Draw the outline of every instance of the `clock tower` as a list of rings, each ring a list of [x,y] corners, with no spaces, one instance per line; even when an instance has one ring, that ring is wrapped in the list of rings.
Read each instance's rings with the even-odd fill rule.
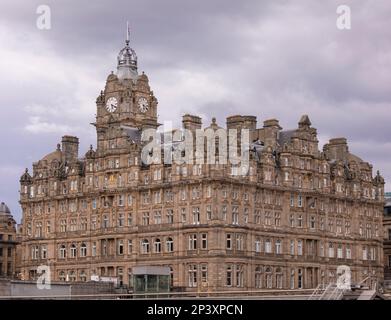
[[[98,144],[98,149],[103,149],[108,148],[108,140],[117,140],[125,136],[124,132],[129,128],[141,130],[145,128],[156,128],[160,125],[157,122],[157,101],[149,85],[149,81],[147,76],[144,72],[138,74],[137,57],[135,51],[130,47],[129,34],[128,30],[125,46],[119,53],[117,59],[117,73],[111,72],[107,78],[105,88],[101,92],[96,101],[97,108],[96,121],[95,125],[97,130]]]

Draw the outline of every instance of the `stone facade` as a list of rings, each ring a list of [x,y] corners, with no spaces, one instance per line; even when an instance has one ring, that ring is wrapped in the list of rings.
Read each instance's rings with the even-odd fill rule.
[[[387,194],[386,195],[386,202],[384,210],[384,217],[383,221],[384,233],[384,269],[385,267],[384,276],[385,280],[389,282],[389,286],[391,289],[391,193]]]
[[[333,139],[319,151],[317,132],[306,115],[301,118],[296,129],[283,130],[276,119],[267,120],[258,128],[256,116],[237,115],[226,118],[226,128],[250,129],[251,147],[249,169],[245,176],[234,175],[230,164],[160,164],[144,165],[140,158],[143,145],[140,139],[142,129],[159,127],[157,120],[157,100],[150,88],[148,77],[137,72],[137,57],[127,41],[118,58],[118,74],[109,74],[104,90],[98,95],[96,120],[97,142],[96,150],[91,147],[84,157],[79,157],[78,138],[65,135],[56,150],[34,164],[32,175],[27,172],[21,177],[20,202],[23,211],[22,230],[22,274],[25,279],[34,279],[38,265],[49,265],[55,281],[87,281],[93,275],[118,277],[122,284],[132,286],[132,269],[136,266],[170,266],[172,285],[175,289],[193,291],[254,290],[262,288],[279,289],[315,288],[318,284],[336,282],[338,265],[347,265],[351,269],[353,282],[370,281],[383,278],[382,225],[384,198],[384,181],[378,172],[374,177],[371,165],[349,152],[346,138]],[[202,118],[185,114],[182,127],[194,131],[202,128]],[[214,118],[209,128],[214,132],[220,128]]]
[[[4,202],[1,202],[0,205],[0,278],[16,278],[16,246],[17,242],[16,235],[16,223],[11,214],[10,210]]]

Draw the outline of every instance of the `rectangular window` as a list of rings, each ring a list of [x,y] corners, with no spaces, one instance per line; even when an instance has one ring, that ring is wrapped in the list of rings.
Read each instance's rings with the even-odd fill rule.
[[[328,253],[329,258],[334,258],[334,248],[333,243],[329,243],[329,255]]]
[[[243,269],[244,268],[240,265],[236,265],[235,267],[236,271],[236,287],[243,287],[244,280],[243,273],[244,275]]]
[[[295,255],[295,242],[294,240],[290,240],[290,253],[291,255]]]
[[[289,217],[289,219],[290,227],[294,227],[294,216],[292,213]]]
[[[207,249],[207,235],[208,234],[205,233],[201,234],[201,249]]]
[[[143,215],[142,222],[144,226],[149,225],[149,212],[144,212]]]
[[[202,264],[201,267],[201,282],[207,282],[208,280],[208,268],[206,264]]]
[[[227,220],[227,206],[225,205],[223,205],[222,210],[222,220],[225,221]]]
[[[290,206],[293,207],[294,207],[294,196],[295,195],[291,194],[290,199]]]
[[[237,234],[236,237],[236,250],[242,251],[244,249],[243,246],[243,235],[239,234]]]
[[[238,207],[233,207],[232,210],[232,224],[236,224],[235,225],[239,224],[239,214],[238,209],[239,211]]]
[[[195,207],[194,209],[193,207],[193,224],[200,224],[200,211],[199,207]]]
[[[124,253],[124,244],[123,240],[118,240],[118,253],[119,255],[123,255]]]
[[[154,224],[161,224],[162,222],[162,218],[161,211],[155,211],[154,214]]]
[[[118,198],[118,206],[124,206],[125,204],[125,196],[123,195],[119,195]]]
[[[310,219],[310,229],[314,230],[316,226],[316,220],[315,216],[311,216]]]
[[[92,245],[92,256],[95,257],[96,255],[97,249],[96,242],[93,242]]]
[[[364,246],[362,249],[362,260],[366,260],[368,259],[368,255],[367,248]]]
[[[230,265],[228,265],[226,269],[226,286],[232,286],[232,266]]]
[[[133,251],[133,244],[132,240],[128,240],[128,254],[131,254]]]
[[[259,238],[255,240],[255,252],[260,253],[261,251],[261,242]]]
[[[298,254],[299,256],[303,255],[303,244],[302,240],[298,240],[297,244],[298,248]]]
[[[185,223],[187,219],[187,217],[186,208],[181,208],[181,219],[182,223]]]
[[[297,226],[300,228],[304,227],[303,226],[303,216],[301,215],[298,216]]]
[[[212,218],[212,209],[211,205],[208,205],[206,208],[206,214],[207,220],[211,220]]]
[[[167,210],[167,223],[171,224],[174,223],[174,214],[173,210],[169,209],[171,210]]]
[[[343,257],[343,250],[342,245],[338,245],[337,252],[337,257],[338,259],[342,259]]]
[[[228,250],[232,250],[232,236],[231,234],[227,234],[226,237],[226,249]]]
[[[189,287],[197,287],[197,265],[189,265]]]
[[[41,248],[41,258],[43,259],[47,259],[47,249],[46,245],[43,245]]]
[[[197,248],[197,234],[193,234],[189,235],[189,250],[196,250]]]
[[[351,250],[350,246],[346,246],[346,259],[351,259],[352,258],[351,254]]]
[[[275,212],[275,226],[280,226],[281,224],[281,213],[277,212]]]
[[[268,238],[265,242],[265,253],[271,253],[272,251],[272,246],[270,238],[269,240]]]
[[[118,219],[118,227],[123,227],[124,225],[124,214],[120,213],[122,214],[119,214]]]
[[[299,195],[298,198],[298,207],[302,207],[303,206],[302,195]]]

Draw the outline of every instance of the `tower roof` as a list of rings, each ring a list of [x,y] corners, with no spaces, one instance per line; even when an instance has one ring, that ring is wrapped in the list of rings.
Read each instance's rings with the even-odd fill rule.
[[[119,80],[132,79],[136,79],[138,75],[137,70],[137,57],[136,53],[130,46],[130,32],[129,25],[127,22],[127,35],[125,43],[125,47],[119,52],[117,59],[118,64],[117,65],[117,75]]]
[[[0,215],[9,215],[11,214],[10,210],[7,205],[3,202],[1,202],[0,205]]]
[[[311,122],[308,116],[308,114],[307,116],[306,114],[302,116],[299,122],[299,127],[301,127],[305,126],[310,127],[312,123]]]

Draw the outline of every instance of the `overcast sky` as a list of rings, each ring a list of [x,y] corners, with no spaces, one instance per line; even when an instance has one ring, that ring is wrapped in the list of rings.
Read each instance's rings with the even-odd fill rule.
[[[159,121],[171,120],[178,125],[184,112],[202,115],[204,125],[208,125],[215,115],[219,124],[224,126],[226,115],[249,114],[257,116],[259,126],[266,119],[277,118],[284,129],[295,128],[301,115],[308,114],[319,135],[320,147],[331,138],[344,136],[348,139],[350,151],[373,164],[375,170],[380,170],[387,181],[391,181],[391,3],[387,0],[358,0],[234,1],[221,0],[195,1],[174,0],[106,1],[64,1],[2,0],[0,14],[0,201],[7,202],[19,223],[21,216],[18,200],[19,179],[24,169],[53,150],[64,134],[77,135],[81,140],[81,156],[87,151],[89,144],[97,145],[94,128],[88,124],[94,120],[96,99],[110,71],[116,69],[116,55],[124,45],[126,21],[130,21],[132,31],[131,44],[138,54],[139,71],[145,71],[159,103]],[[336,27],[337,7],[345,3],[351,7],[352,21],[351,30],[340,30]],[[51,9],[52,29],[42,31],[36,27],[37,7],[46,3]],[[385,188],[391,191],[390,183]]]

